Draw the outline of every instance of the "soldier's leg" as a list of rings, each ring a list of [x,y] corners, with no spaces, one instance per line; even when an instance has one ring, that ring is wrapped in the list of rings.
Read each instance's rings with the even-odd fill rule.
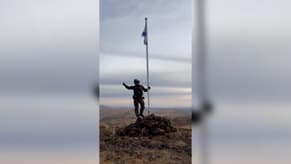
[[[144,100],[142,98],[139,102],[141,107],[140,111],[140,115],[143,116],[143,112],[145,108]]]
[[[135,114],[137,118],[139,114],[138,113],[138,101],[135,99],[133,100],[134,102]]]

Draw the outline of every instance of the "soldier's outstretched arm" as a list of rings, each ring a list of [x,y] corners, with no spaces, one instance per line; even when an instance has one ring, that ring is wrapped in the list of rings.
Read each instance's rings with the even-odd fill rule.
[[[126,85],[124,82],[122,83],[125,88],[128,89],[133,89],[133,86],[130,86]]]

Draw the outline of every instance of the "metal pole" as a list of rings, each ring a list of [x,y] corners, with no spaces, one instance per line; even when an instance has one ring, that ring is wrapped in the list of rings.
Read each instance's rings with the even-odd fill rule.
[[[197,1],[196,5],[197,15],[196,20],[197,18],[197,41],[197,68],[198,74],[197,78],[198,82],[198,95],[200,106],[201,113],[203,114],[203,120],[202,120],[199,138],[200,138],[200,144],[201,154],[200,158],[201,164],[208,164],[210,163],[209,144],[209,138],[208,121],[206,116],[205,118],[205,104],[208,100],[207,81],[206,75],[207,71],[206,72],[207,64],[207,53],[206,51],[207,47],[206,42],[205,21],[205,0],[195,0]]]
[[[198,91],[200,102],[202,102],[206,100],[207,99],[206,76],[206,43],[205,24],[205,0],[197,0],[197,45],[197,61],[198,81]]]
[[[146,36],[146,61],[147,77],[147,87],[151,86],[149,84],[149,64],[148,49],[148,31],[147,22],[147,18],[145,18],[145,27],[147,31],[145,32],[147,33]],[[147,96],[147,102],[148,114],[150,114],[150,100],[149,91],[148,89]]]

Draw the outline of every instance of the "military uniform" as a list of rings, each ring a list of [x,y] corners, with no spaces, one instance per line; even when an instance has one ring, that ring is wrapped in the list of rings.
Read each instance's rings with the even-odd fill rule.
[[[135,85],[133,86],[128,86],[124,83],[123,82],[124,87],[130,90],[133,90],[133,100],[135,111],[135,113],[137,117],[139,116],[143,116],[143,112],[145,108],[144,101],[143,92],[147,92],[149,90],[144,87],[144,86],[139,84],[135,82]],[[140,104],[140,114],[138,110]]]

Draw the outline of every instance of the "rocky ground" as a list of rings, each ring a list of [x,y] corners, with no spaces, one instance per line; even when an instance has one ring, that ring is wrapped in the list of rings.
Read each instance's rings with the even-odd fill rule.
[[[124,128],[122,128],[118,129],[117,134],[117,135],[122,136],[138,137],[141,136],[151,136],[164,135],[167,133],[175,132],[177,131],[176,128],[173,127],[170,120],[164,117],[153,115],[155,114],[153,114],[146,116],[137,118],[137,120],[133,123]]]
[[[142,119],[137,119],[128,115],[124,114],[124,111],[115,113],[114,118],[101,118],[100,127],[100,163],[117,164],[149,163],[157,163],[176,164],[191,163],[191,122],[190,117],[177,114],[178,118],[155,115],[149,115]],[[119,118],[118,116],[122,117],[126,116],[129,118],[123,119]]]

